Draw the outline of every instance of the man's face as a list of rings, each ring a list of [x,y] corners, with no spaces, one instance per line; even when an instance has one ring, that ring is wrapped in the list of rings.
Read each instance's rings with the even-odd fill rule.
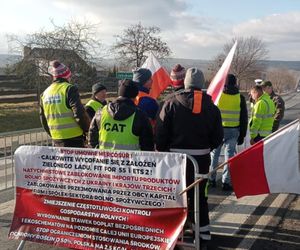
[[[106,89],[102,90],[95,94],[95,98],[100,101],[104,101],[106,98],[106,90],[104,90]]]
[[[270,95],[272,92],[272,87],[270,86],[265,86],[264,88],[263,86],[263,91],[268,94]]]

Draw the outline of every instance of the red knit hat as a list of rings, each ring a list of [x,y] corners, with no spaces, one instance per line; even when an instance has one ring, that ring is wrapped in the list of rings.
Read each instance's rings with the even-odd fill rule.
[[[170,76],[172,83],[174,87],[180,87],[184,85],[184,81],[185,75],[186,72],[184,66],[183,68],[180,64],[176,64],[172,70],[170,74]]]
[[[71,72],[69,68],[65,65],[61,63],[57,60],[55,60],[50,62],[49,70],[48,70],[51,75],[52,75],[54,79],[61,78],[67,79],[71,77]]]

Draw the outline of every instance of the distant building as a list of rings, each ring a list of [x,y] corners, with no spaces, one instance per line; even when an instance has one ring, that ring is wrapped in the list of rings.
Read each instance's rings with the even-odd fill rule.
[[[74,74],[80,75],[82,71],[87,71],[92,69],[92,67],[88,65],[88,63],[79,56],[75,51],[71,50],[63,49],[41,48],[32,48],[25,46],[23,50],[23,62],[27,62],[30,61],[34,63],[34,65],[38,67],[40,75],[48,75],[48,69],[50,61],[56,60],[60,61],[69,67]]]

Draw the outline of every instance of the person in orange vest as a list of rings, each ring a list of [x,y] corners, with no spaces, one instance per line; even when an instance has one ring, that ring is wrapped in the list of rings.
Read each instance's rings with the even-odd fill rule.
[[[88,132],[90,123],[90,119],[81,102],[79,93],[77,87],[70,83],[71,77],[71,72],[68,67],[56,60],[51,62],[50,61],[49,73],[53,76],[53,81],[49,87],[42,93],[40,101],[40,118],[42,126],[52,139],[53,146],[62,147],[84,147],[84,133]]]
[[[153,98],[149,95],[152,85],[152,74],[150,70],[145,68],[139,68],[133,71],[133,78],[132,80],[138,85],[139,91],[138,95],[135,100],[135,104],[143,111],[144,111],[150,120],[152,127],[155,123],[155,121],[157,113],[159,107],[158,104],[154,98]]]
[[[188,154],[194,157],[199,166],[199,172],[202,174],[207,174],[211,163],[210,152],[221,144],[223,139],[223,130],[220,110],[213,103],[210,96],[201,90],[204,86],[205,82],[202,71],[196,68],[188,68],[184,81],[185,90],[178,92],[171,98],[165,101],[157,119],[155,135],[156,147],[157,151],[170,152],[176,152]],[[203,180],[199,185],[200,197],[199,196],[200,214],[200,238],[202,242],[211,240],[209,221],[206,187],[207,180]],[[191,233],[191,229],[193,229],[194,219],[194,190],[192,189],[187,192],[188,200],[188,222],[185,226],[191,226],[185,230],[185,234]],[[187,170],[186,174],[187,180],[187,185],[192,183],[194,179],[194,169],[190,160],[187,160]]]

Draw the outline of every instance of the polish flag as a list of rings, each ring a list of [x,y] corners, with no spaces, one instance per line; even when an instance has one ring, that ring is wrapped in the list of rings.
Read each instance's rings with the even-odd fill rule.
[[[243,151],[239,154],[229,159],[228,163],[234,191],[237,198],[245,196],[272,193],[291,193],[300,194],[300,179],[299,156],[299,150],[298,146],[299,136],[299,119],[298,119],[272,134],[263,140],[258,142],[249,148]]]
[[[161,93],[163,91],[170,85],[171,85],[171,80],[169,75],[167,71],[160,64],[157,59],[153,54],[152,51],[149,56],[141,67],[149,69],[152,73],[152,81],[153,79],[152,87],[150,92],[150,96],[156,99]]]
[[[236,41],[230,51],[226,58],[221,67],[213,79],[208,88],[207,91],[208,94],[211,95],[213,102],[217,105],[218,102],[224,87],[227,75],[229,71],[234,54],[237,45],[237,41]]]

